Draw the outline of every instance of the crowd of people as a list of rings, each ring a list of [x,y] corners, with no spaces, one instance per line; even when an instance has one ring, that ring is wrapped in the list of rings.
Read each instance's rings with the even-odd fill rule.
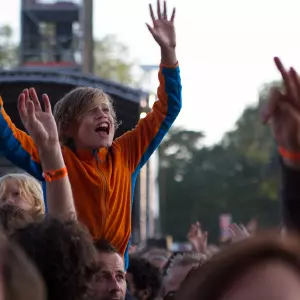
[[[0,299],[19,300],[23,299],[76,300],[158,300],[277,299],[294,300],[300,296],[300,217],[300,116],[300,79],[293,67],[287,70],[279,59],[275,57],[275,63],[282,76],[282,87],[273,87],[261,115],[262,124],[270,124],[277,146],[282,173],[281,186],[282,210],[282,224],[272,231],[263,233],[248,232],[246,227],[231,224],[230,229],[231,237],[227,242],[217,246],[208,244],[209,234],[202,231],[199,221],[192,225],[187,235],[191,247],[190,251],[172,253],[166,249],[132,247],[131,242],[131,214],[133,194],[137,175],[169,130],[181,110],[181,82],[179,66],[176,55],[175,8],[168,17],[166,0],[162,3],[158,0],[156,15],[150,4],[150,14],[153,24],[146,26],[161,49],[161,63],[159,73],[158,99],[146,117],[140,121],[134,129],[114,140],[115,130],[119,124],[111,100],[107,94],[96,88],[80,87],[71,91],[56,104],[52,113],[51,102],[46,94],[42,95],[43,108],[34,88],[26,89],[20,94],[18,101],[18,111],[27,133],[17,129],[5,111],[3,101],[0,97],[0,153],[25,172],[21,174],[8,174],[0,178]]]

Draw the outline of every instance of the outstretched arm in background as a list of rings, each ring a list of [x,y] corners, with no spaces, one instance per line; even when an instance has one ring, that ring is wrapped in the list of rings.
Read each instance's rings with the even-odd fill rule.
[[[30,134],[34,142],[38,149],[42,167],[44,174],[50,174],[49,178],[46,175],[47,189],[47,196],[48,212],[53,215],[60,216],[66,216],[70,214],[76,216],[72,192],[68,176],[67,175],[59,141],[56,123],[52,114],[50,100],[46,94],[42,95],[45,111],[43,111],[36,93],[32,94],[31,101],[23,92],[19,98],[19,113],[22,121],[26,129]],[[37,114],[44,116],[37,118]],[[53,181],[50,177],[53,174]]]
[[[282,180],[282,215],[284,224],[288,230],[294,230],[300,233],[300,144],[300,84],[299,77],[295,70],[291,68],[287,71],[279,59],[275,57],[275,63],[282,76],[285,90],[283,93],[279,88],[273,88],[270,92],[268,100],[262,112],[262,119],[263,123],[270,123],[281,158]]]
[[[197,223],[192,224],[188,233],[187,238],[190,243],[192,247],[192,251],[195,252],[199,253],[206,254],[207,248],[208,232],[203,232],[201,228],[201,224],[199,222],[195,222]]]
[[[159,73],[159,80],[160,84],[157,91],[158,98],[153,107],[146,117],[139,122],[135,129],[125,134],[116,140],[116,145],[120,147],[125,161],[131,171],[137,174],[140,169],[147,161],[151,155],[157,148],[177,117],[181,109],[181,83],[180,74],[176,54],[176,39],[174,23],[175,17],[175,8],[170,18],[168,18],[167,7],[166,1],[163,1],[163,8],[159,0],[157,2],[157,16],[155,17],[152,6],[150,4],[150,13],[153,25],[146,24],[155,41],[159,44],[161,52],[161,63]]]

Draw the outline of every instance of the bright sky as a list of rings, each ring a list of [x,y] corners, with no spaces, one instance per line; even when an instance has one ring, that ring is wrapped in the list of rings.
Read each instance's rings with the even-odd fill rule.
[[[299,24],[300,0],[294,0],[168,0],[169,6],[175,5],[177,9],[176,23],[178,44],[178,56],[181,68],[183,91],[183,110],[176,124],[190,129],[204,131],[207,137],[205,142],[209,144],[219,141],[225,131],[230,130],[246,106],[256,102],[258,90],[263,83],[279,78],[272,59],[275,55],[280,56],[287,65],[293,65],[300,70],[300,29]],[[96,38],[100,38],[107,34],[116,34],[120,40],[129,46],[131,57],[143,64],[159,64],[159,48],[153,41],[144,24],[148,19],[148,0],[94,0],[94,34]],[[0,14],[0,24],[10,24],[19,36],[20,0],[0,0],[2,4]]]

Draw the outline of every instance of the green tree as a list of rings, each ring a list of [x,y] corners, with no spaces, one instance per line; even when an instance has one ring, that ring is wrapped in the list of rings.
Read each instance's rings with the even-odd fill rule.
[[[203,147],[201,143],[202,133],[179,130],[172,132],[163,143],[160,150],[160,188],[162,228],[163,234],[172,234],[176,240],[184,240],[190,223],[199,220],[205,229],[210,232],[210,238],[217,242],[219,231],[218,217],[223,213],[232,213],[235,222],[248,222],[252,217],[257,217],[262,226],[276,226],[279,222],[278,181],[279,169],[276,149],[269,128],[261,125],[259,118],[259,112],[266,98],[270,86],[279,83],[275,82],[263,87],[260,93],[259,104],[246,108],[237,122],[234,130],[225,134],[221,143],[210,147]]]
[[[0,27],[0,68],[5,69],[14,67],[18,65],[18,48],[14,42],[13,41],[13,31],[10,25],[3,25],[1,26]]]
[[[124,84],[133,84],[134,82],[132,72],[132,68],[134,64],[128,60],[129,52],[127,47],[123,44],[113,35],[107,35],[101,40],[96,40],[94,44],[94,54],[95,64],[94,73],[98,76],[102,78],[108,79]]]

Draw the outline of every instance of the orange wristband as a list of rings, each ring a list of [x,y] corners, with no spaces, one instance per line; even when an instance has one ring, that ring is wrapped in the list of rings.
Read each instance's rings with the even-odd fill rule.
[[[65,167],[57,170],[55,170],[43,172],[43,176],[47,182],[50,182],[61,179],[69,175],[68,174],[66,167]]]
[[[279,146],[278,149],[279,152],[282,157],[288,160],[293,161],[300,161],[300,152],[296,153],[298,152],[291,152],[287,150],[281,146]]]

